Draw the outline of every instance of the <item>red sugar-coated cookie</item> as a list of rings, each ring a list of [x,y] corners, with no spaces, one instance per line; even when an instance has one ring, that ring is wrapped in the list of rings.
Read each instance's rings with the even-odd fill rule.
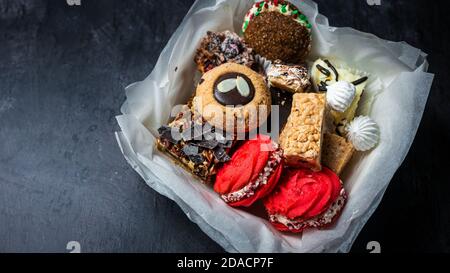
[[[328,168],[324,168],[319,172],[314,172],[308,169],[289,169],[283,174],[277,187],[273,192],[264,202],[270,220],[275,227],[282,231],[300,232],[309,227],[314,227],[319,228],[329,225],[334,221],[341,211],[345,203],[346,195],[339,177]]]
[[[274,188],[278,182],[283,168],[281,159],[282,153],[277,144],[271,141],[268,136],[258,135],[255,139],[246,141],[233,155],[230,161],[224,164],[218,171],[214,186],[214,190],[221,195],[222,199],[231,206],[235,207],[242,206],[247,207],[251,205],[259,199],[266,197]]]

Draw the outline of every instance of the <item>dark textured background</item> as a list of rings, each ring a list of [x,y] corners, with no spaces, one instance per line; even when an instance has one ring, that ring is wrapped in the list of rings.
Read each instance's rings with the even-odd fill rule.
[[[82,0],[82,6],[69,7],[64,0],[0,0],[0,252],[66,252],[67,241],[80,241],[83,252],[221,252],[221,248],[192,223],[173,202],[151,190],[126,163],[118,148],[113,134],[117,129],[115,118],[124,99],[124,87],[130,83],[143,79],[152,69],[161,51],[194,0],[139,0],[133,1],[111,0]],[[436,76],[421,126],[409,155],[395,176],[380,206],[361,233],[353,248],[354,252],[366,252],[367,241],[379,240],[383,252],[450,252],[450,182],[447,175],[450,129],[448,49],[450,45],[448,25],[442,21],[447,16],[441,1],[413,0],[381,0],[381,6],[368,6],[365,0],[317,0],[322,13],[328,16],[332,25],[353,27],[393,41],[405,41],[429,53],[430,69]]]

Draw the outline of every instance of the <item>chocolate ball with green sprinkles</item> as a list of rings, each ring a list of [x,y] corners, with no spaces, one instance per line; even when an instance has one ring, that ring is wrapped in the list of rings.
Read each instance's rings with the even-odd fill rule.
[[[242,29],[246,43],[258,54],[268,59],[273,61],[278,59],[286,63],[300,63],[304,61],[308,55],[311,49],[311,31],[312,27],[307,18],[297,7],[288,1],[267,0],[258,2],[252,6],[245,17]]]

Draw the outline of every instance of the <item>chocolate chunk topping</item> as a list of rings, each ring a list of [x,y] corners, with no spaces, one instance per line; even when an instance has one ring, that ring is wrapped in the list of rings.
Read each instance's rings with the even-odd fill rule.
[[[227,106],[245,105],[252,101],[254,97],[255,93],[255,89],[253,84],[251,80],[245,75],[240,73],[236,73],[228,73],[223,75],[218,78],[214,85],[214,96],[217,101],[221,104]]]
[[[199,147],[191,145],[185,145],[182,150],[185,155],[188,156],[191,161],[195,164],[201,164],[204,162],[204,158],[201,153],[201,151],[199,148]]]
[[[182,150],[183,150],[183,152],[186,156],[197,155],[199,154],[199,147],[191,145],[188,145],[184,146]]]
[[[220,143],[223,148],[231,148],[233,144],[233,141],[231,140],[229,140],[224,143]]]
[[[218,146],[213,150],[215,158],[220,162],[226,162],[232,159],[230,157],[226,152],[225,149],[221,146]]]
[[[215,128],[208,123],[200,124],[191,122],[189,127],[185,128],[183,132],[179,132],[176,127],[163,126],[158,129],[159,136],[170,150],[171,145],[175,145],[182,155],[188,157],[190,161],[197,165],[201,165],[208,161],[203,154],[204,151],[210,151],[216,160],[220,162],[225,162],[231,159],[227,153],[227,150],[232,147],[234,141],[227,135],[225,138],[221,133],[215,132]]]
[[[219,142],[216,140],[203,140],[199,141],[196,141],[191,144],[192,145],[200,147],[207,149],[213,149],[219,145]]]
[[[203,155],[199,154],[198,155],[194,155],[188,156],[191,161],[195,164],[198,164],[199,165],[204,163],[205,161],[205,157],[204,159]]]
[[[180,114],[171,122],[169,126],[163,126],[158,129],[159,136],[158,143],[172,154],[178,158],[182,158],[189,161],[195,165],[193,172],[200,171],[205,169],[210,170],[211,165],[215,162],[225,162],[231,159],[227,153],[234,143],[234,136],[230,135],[224,136],[222,132],[216,131],[215,127],[208,123],[197,119],[193,120],[191,115]]]
[[[159,133],[161,138],[173,144],[177,144],[181,138],[179,131],[173,130],[172,132],[172,128],[168,126],[163,126],[158,129],[158,133]]]

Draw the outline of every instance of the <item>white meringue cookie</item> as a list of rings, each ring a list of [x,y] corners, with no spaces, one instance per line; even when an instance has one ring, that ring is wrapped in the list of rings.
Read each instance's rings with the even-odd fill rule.
[[[333,110],[343,113],[348,109],[352,103],[355,97],[356,93],[356,88],[353,84],[346,81],[339,81],[327,87],[327,102]]]
[[[380,131],[378,125],[370,118],[366,116],[359,116],[346,126],[347,136],[348,140],[353,144],[354,148],[358,151],[367,151],[375,147],[379,141],[380,137]]]

